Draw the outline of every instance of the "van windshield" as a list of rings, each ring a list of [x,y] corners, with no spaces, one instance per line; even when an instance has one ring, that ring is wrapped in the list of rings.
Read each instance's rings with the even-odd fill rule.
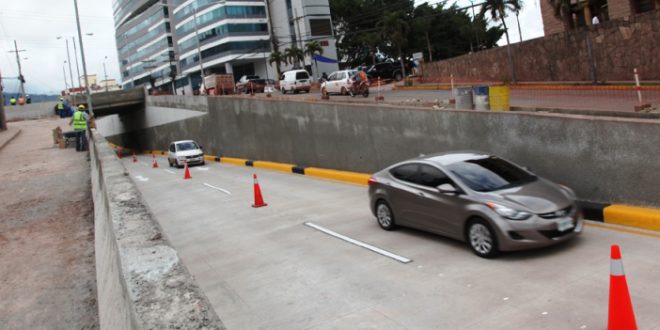
[[[194,142],[183,142],[177,144],[177,150],[180,151],[194,150],[199,149],[198,145]]]

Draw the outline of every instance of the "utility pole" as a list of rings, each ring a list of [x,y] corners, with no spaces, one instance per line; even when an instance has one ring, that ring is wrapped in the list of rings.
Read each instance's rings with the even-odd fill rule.
[[[77,54],[76,44],[75,41],[75,37],[72,37],[73,46],[74,50],[74,56],[76,63],[77,75],[77,79],[80,80],[80,73],[78,61]]]
[[[70,77],[71,85],[72,88],[75,88],[75,85],[72,72],[72,64],[70,59],[70,55],[69,48],[68,39],[65,39],[67,51],[67,56],[69,68]]]
[[[300,29],[299,20],[305,17],[299,17],[297,14],[297,10],[298,9],[294,8],[294,19],[296,24],[297,34],[298,35],[297,40],[300,44],[300,50],[303,50],[302,35]],[[303,57],[303,68],[301,69],[304,69],[304,54]]]
[[[476,21],[475,9],[474,8],[475,6],[473,2],[475,0],[470,0],[472,13],[473,15],[472,22],[472,30],[474,31],[476,42],[476,50],[479,51],[480,46],[479,48],[480,43],[478,33],[474,26]]]
[[[24,83],[24,78],[22,74],[22,71],[20,61],[20,57],[19,53],[21,52],[25,52],[27,50],[18,50],[17,43],[15,39],[14,42],[15,50],[13,51],[8,51],[15,53],[18,67],[19,77],[18,77],[20,84],[20,97],[24,97],[25,96]]]
[[[5,116],[4,107],[4,91],[2,81],[2,75],[0,70],[0,131],[4,131],[7,130],[6,120]]]
[[[90,114],[90,115],[94,115],[91,95],[86,67],[84,48],[83,43],[79,16],[77,2],[77,0],[74,0],[75,16],[76,14],[77,27],[80,45],[82,61],[83,71],[85,80],[85,84],[87,95],[87,102]]]
[[[105,61],[107,58],[107,56],[106,55],[103,62],[104,76],[105,92],[108,92],[108,81],[106,67]]]
[[[66,65],[64,63],[63,66],[63,74],[65,85],[65,92],[68,88],[68,84],[66,75],[66,71],[65,69]]]

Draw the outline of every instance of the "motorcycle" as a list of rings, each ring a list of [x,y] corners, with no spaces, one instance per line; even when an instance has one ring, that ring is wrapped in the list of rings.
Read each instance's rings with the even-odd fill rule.
[[[369,96],[369,85],[368,81],[361,81],[357,82],[353,82],[350,89],[351,94],[354,98],[355,95],[361,95],[365,98]]]

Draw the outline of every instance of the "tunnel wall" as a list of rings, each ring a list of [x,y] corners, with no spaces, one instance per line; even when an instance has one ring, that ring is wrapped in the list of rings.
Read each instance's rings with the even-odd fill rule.
[[[101,135],[93,130],[90,136],[90,150],[92,174],[92,188],[95,217],[95,249],[99,317],[100,329],[225,329],[210,303],[179,258],[177,253],[164,236],[157,222],[152,216],[141,196],[127,172]]]
[[[406,108],[383,105],[365,105],[226,97],[148,97],[146,111],[157,117],[159,107],[189,109],[199,105],[200,99],[207,99],[208,111],[206,115],[132,131],[118,135],[110,131],[103,133],[114,143],[134,148],[166,150],[170,141],[193,138],[204,146],[206,154],[289,163],[360,172],[374,172],[395,162],[419,155],[452,150],[477,150],[498,155],[527,167],[540,175],[573,188],[582,201],[657,206],[660,189],[660,163],[655,155],[660,142],[660,121],[553,114],[433,110],[420,108]]]

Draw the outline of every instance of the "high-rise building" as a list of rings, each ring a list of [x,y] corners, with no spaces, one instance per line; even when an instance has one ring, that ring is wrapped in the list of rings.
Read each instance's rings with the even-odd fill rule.
[[[323,50],[323,54],[307,55],[304,61],[305,68],[317,78],[322,73],[337,70],[335,40],[333,36],[328,0],[119,0],[114,0],[113,5],[116,29],[117,44],[122,74],[122,86],[128,88],[144,85],[190,93],[198,89],[202,83],[202,76],[214,73],[232,73],[237,81],[243,75],[256,75],[277,80],[275,64],[269,63],[271,52],[275,50],[282,52],[291,47],[304,48],[307,43],[317,39]],[[301,62],[281,65],[282,70],[302,66]]]

